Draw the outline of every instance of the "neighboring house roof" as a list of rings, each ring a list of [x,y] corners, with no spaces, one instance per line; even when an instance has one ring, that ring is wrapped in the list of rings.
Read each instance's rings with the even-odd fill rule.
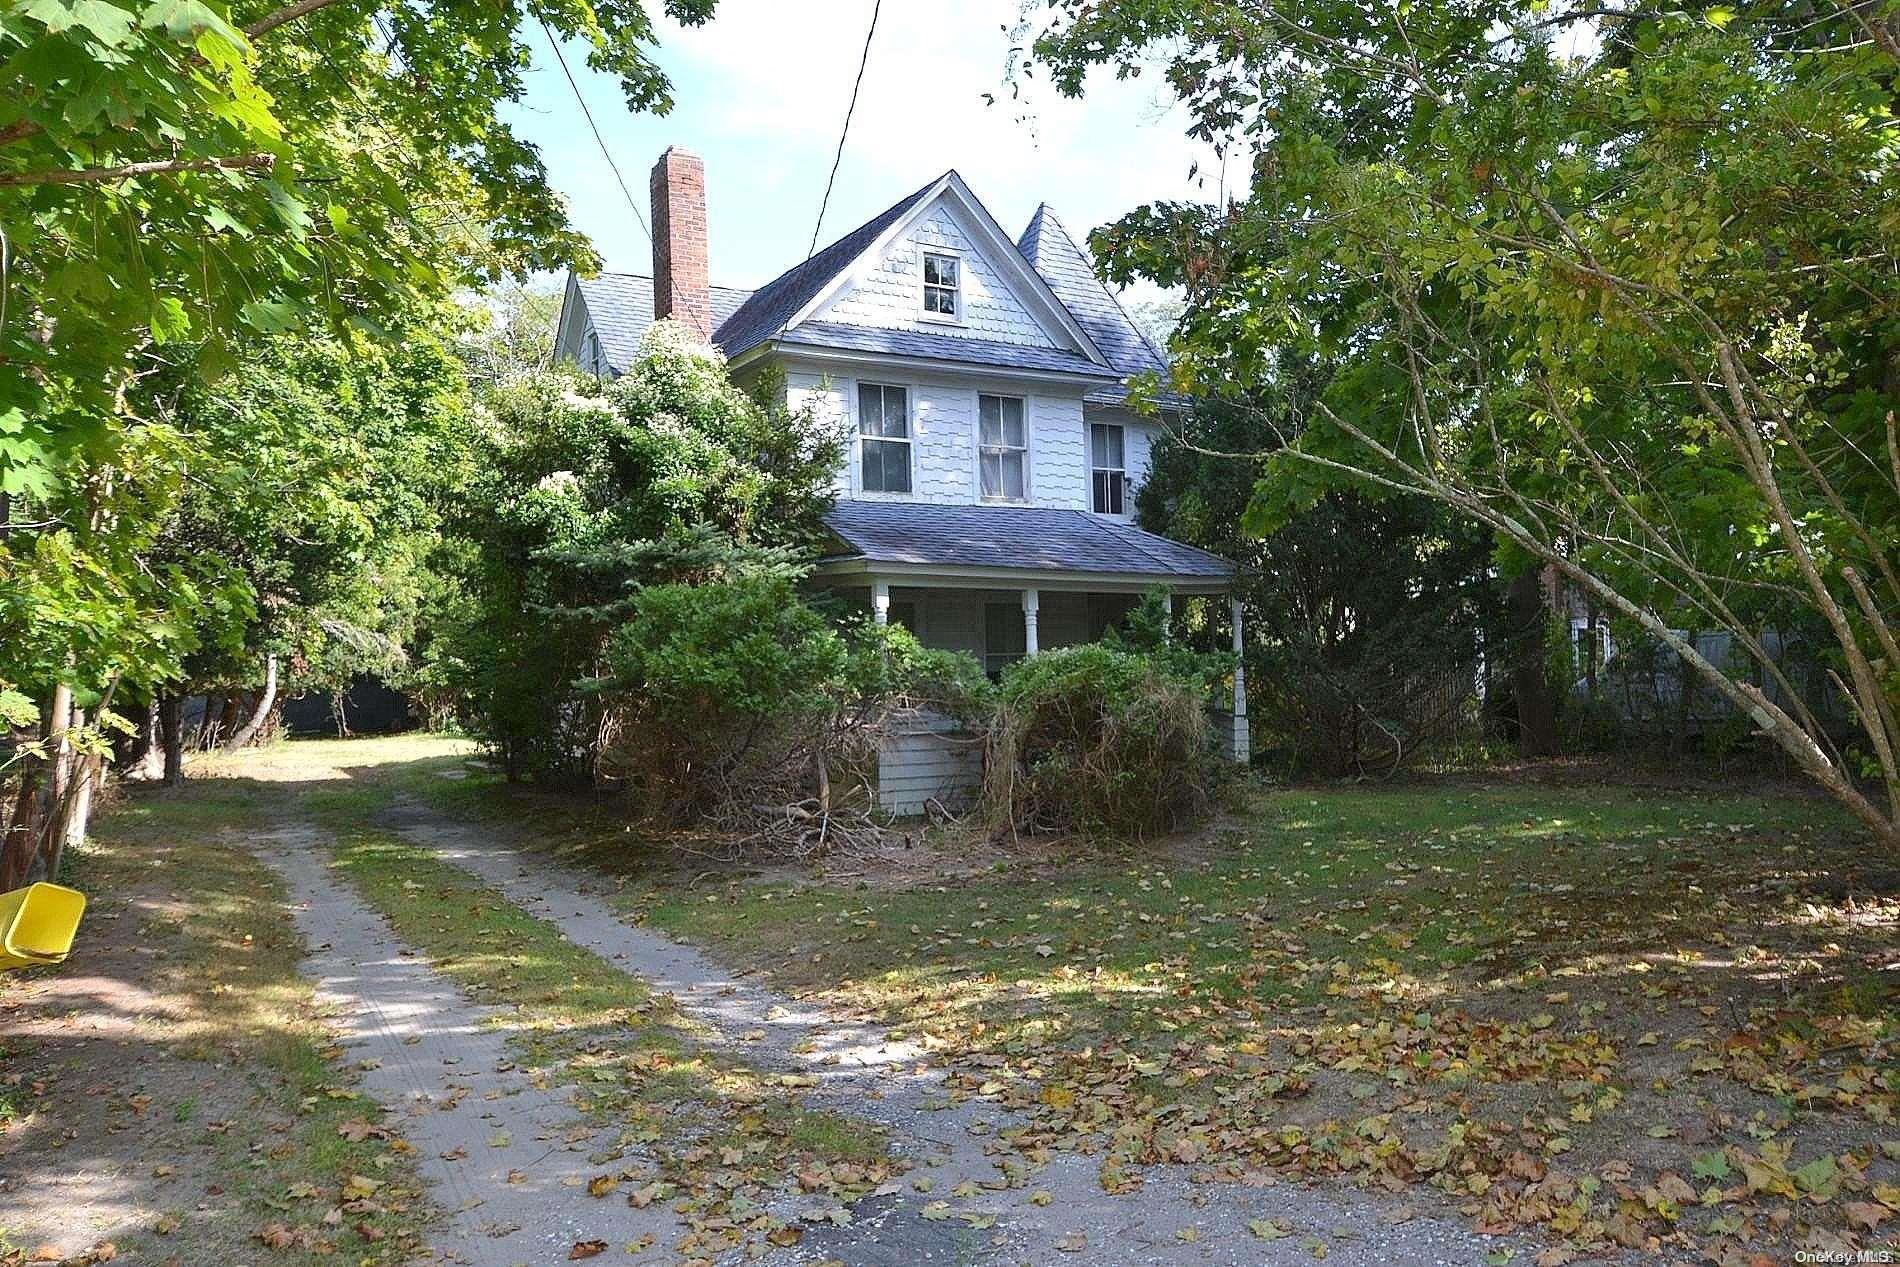
[[[636,361],[640,340],[653,322],[654,304],[653,278],[644,275],[604,272],[591,279],[575,279],[608,363],[616,374],[624,372]],[[715,285],[711,287],[712,319],[716,327],[740,308],[753,292]]]
[[[1098,278],[1086,253],[1080,248],[1046,203],[1041,204],[1017,244],[1020,250],[1092,338],[1111,365],[1123,376],[1152,372],[1166,376],[1168,364]],[[1096,403],[1122,403],[1126,394],[1119,386],[1090,392],[1087,399]]]
[[[783,326],[841,271],[850,265],[892,224],[936,188],[941,178],[934,180],[760,288],[721,322],[716,315],[714,341],[728,358],[734,358],[779,334]]]
[[[858,560],[875,563],[973,567],[1006,570],[1057,571],[1226,580],[1238,570],[1230,561],[1129,525],[1079,510],[1016,506],[935,504],[904,501],[844,500],[825,515],[826,524],[847,548],[827,562]]]
[[[1118,384],[1120,375],[1072,351],[912,331],[808,321],[794,327],[777,341],[786,346],[805,346],[929,360],[1089,376]]]

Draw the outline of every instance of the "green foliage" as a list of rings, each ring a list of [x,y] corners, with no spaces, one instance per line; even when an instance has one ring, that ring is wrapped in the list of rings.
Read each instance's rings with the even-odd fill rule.
[[[1552,564],[1579,590],[1666,641],[1671,628],[1719,629],[1746,640],[1765,628],[1823,628],[1860,732],[1891,790],[1900,788],[1887,641],[1900,614],[1900,480],[1890,458],[1900,375],[1900,296],[1885,280],[1900,252],[1892,14],[1844,6],[1791,21],[1773,7],[1743,12],[1438,0],[1395,13],[1384,5],[1062,0],[1036,48],[1064,91],[1080,92],[1092,65],[1136,72],[1158,51],[1202,138],[1235,141],[1252,151],[1251,181],[1231,207],[1160,204],[1136,211],[1092,239],[1112,278],[1185,285],[1190,304],[1173,341],[1176,388],[1241,399],[1268,383],[1289,353],[1332,368],[1330,380],[1266,460],[1247,526],[1265,533],[1323,490],[1387,482],[1435,497],[1490,529],[1519,557]],[[1674,649],[1809,772],[1882,833],[1897,828],[1850,787],[1828,732],[1762,649],[1750,657],[1765,694],[1677,638]]]
[[[1000,687],[1000,707],[992,729],[984,792],[987,811],[998,828],[1038,833],[1071,832],[1090,837],[1140,840],[1181,828],[1209,807],[1218,765],[1206,712],[1207,688],[1199,674],[1184,674],[1169,657],[1096,642],[1053,650],[1024,659],[1005,670]]]
[[[1288,356],[1276,363],[1273,378],[1241,403],[1205,403],[1159,441],[1137,504],[1143,527],[1243,562],[1236,593],[1244,603],[1249,706],[1255,753],[1274,752],[1291,770],[1328,775],[1386,770],[1461,726],[1481,658],[1507,659],[1492,568],[1492,535],[1428,499],[1378,489],[1329,491],[1324,485],[1275,487],[1283,500],[1261,532],[1242,526],[1250,506],[1261,505],[1257,462],[1236,461],[1226,453],[1269,454],[1299,431],[1300,420],[1327,379],[1310,364]]]
[[[762,578],[785,585],[802,571],[800,546],[817,539],[841,440],[803,415],[787,413],[768,389],[751,396],[731,382],[719,357],[670,322],[651,329],[636,365],[607,389],[557,372],[525,376],[493,392],[478,470],[463,493],[456,530],[468,543],[463,593],[428,654],[427,676],[461,685],[468,727],[495,745],[511,773],[538,777],[591,778],[607,713],[603,695],[579,684],[612,676],[606,661],[610,639],[628,621],[659,618],[659,608],[642,608],[648,588]],[[634,646],[621,646],[622,668]]]
[[[120,688],[135,695],[180,678],[236,675],[261,650],[290,649],[307,679],[335,679],[371,653],[385,660],[424,603],[441,601],[417,551],[405,490],[429,490],[456,470],[390,431],[451,407],[416,395],[459,391],[440,352],[445,306],[465,288],[539,269],[595,266],[593,249],[573,230],[536,154],[501,116],[524,93],[529,34],[583,39],[592,65],[619,77],[633,109],[667,109],[669,86],[648,54],[654,29],[640,0],[412,4],[381,8],[322,1],[282,6],[258,0],[20,0],[0,6],[0,663],[16,686],[43,699],[56,683],[90,706]],[[665,11],[687,24],[706,19],[712,0],[668,0]],[[293,363],[287,347],[330,348]],[[325,424],[367,424],[354,439]]]
[[[339,689],[356,673],[375,672],[400,681],[405,655],[435,580],[429,566],[444,503],[469,475],[469,409],[460,369],[441,341],[418,333],[398,348],[364,342],[282,336],[262,342],[240,376],[208,384],[185,369],[172,414],[191,450],[182,467],[187,482],[150,558],[214,564],[240,582],[250,602],[197,613],[198,651],[188,665],[194,685],[254,684],[264,653],[286,658],[289,688]]]
[[[850,656],[842,638],[819,614],[800,601],[792,581],[783,575],[753,574],[694,584],[672,583],[645,587],[635,597],[630,618],[609,635],[603,659],[608,674],[596,686],[609,696],[614,737],[602,755],[605,768],[627,783],[646,812],[683,823],[705,813],[741,764],[763,744],[775,744],[791,733],[811,733],[827,729]]]
[[[1198,649],[1186,636],[1171,612],[1168,593],[1158,586],[1145,592],[1118,626],[1110,626],[1099,641],[1108,648],[1126,651],[1151,659],[1165,675],[1199,684],[1203,690],[1212,690],[1231,675],[1235,664],[1231,652]]]
[[[866,618],[845,628],[845,639],[851,656],[844,675],[848,694],[861,701],[880,701],[889,706],[927,708],[975,726],[987,726],[996,704],[996,686],[984,672],[981,664],[969,653],[925,648],[911,632],[895,622],[881,626]]]
[[[370,330],[398,324],[416,302],[438,302],[466,283],[596,260],[573,230],[536,154],[500,116],[524,92],[529,36],[539,24],[590,45],[589,64],[619,76],[632,109],[668,109],[670,86],[649,56],[652,22],[638,0],[478,6],[433,2],[382,10],[323,3],[295,16],[246,0],[197,0],[124,6],[111,0],[29,0],[0,9],[0,215],[10,241],[9,320],[0,323],[0,412],[15,430],[0,462],[0,490],[41,491],[117,446],[130,422],[117,399],[142,349],[201,343],[207,373],[232,367],[245,339],[349,322]],[[710,15],[711,0],[670,0],[667,11],[690,24]]]
[[[674,583],[644,587],[635,597],[631,617],[609,636],[605,657],[610,688],[627,696],[642,722],[664,732],[743,729],[767,720],[823,712],[829,707],[829,689],[842,675],[848,660],[844,642],[821,616],[799,600],[791,580],[770,574],[737,577],[696,585]]]

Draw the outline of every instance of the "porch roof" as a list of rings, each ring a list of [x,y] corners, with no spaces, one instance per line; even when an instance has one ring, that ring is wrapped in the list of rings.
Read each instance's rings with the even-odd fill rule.
[[[824,561],[835,571],[843,564],[894,565],[915,576],[935,567],[1039,574],[1074,573],[1122,580],[1147,579],[1160,583],[1191,583],[1197,590],[1220,586],[1236,575],[1236,566],[1226,559],[1112,519],[1079,510],[1038,507],[949,505],[911,502],[852,499],[840,501],[826,516],[826,524],[845,548]],[[852,570],[876,570],[871,565]]]

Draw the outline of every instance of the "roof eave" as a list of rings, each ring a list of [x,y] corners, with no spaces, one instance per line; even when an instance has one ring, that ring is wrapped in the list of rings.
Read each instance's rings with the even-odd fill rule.
[[[1158,584],[1183,594],[1223,594],[1230,591],[1238,573],[1219,575],[1157,571],[1089,571],[1077,569],[1021,568],[993,565],[940,564],[910,561],[874,560],[861,553],[822,560],[814,567],[814,576],[828,578],[874,577],[891,581],[946,588],[1011,588],[1027,586],[1053,590],[1138,593]]]
[[[1090,369],[1060,370],[1024,368],[979,361],[967,361],[834,347],[830,345],[781,338],[760,343],[728,361],[734,370],[773,352],[823,362],[853,365],[895,366],[949,373],[975,374],[1013,379],[1086,385],[1120,381],[1115,372]]]

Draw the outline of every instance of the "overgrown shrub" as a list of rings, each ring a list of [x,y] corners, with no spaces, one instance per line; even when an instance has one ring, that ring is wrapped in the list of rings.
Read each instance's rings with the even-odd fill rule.
[[[996,708],[997,688],[974,657],[964,652],[925,648],[911,632],[898,623],[880,626],[866,620],[847,627],[846,639],[853,655],[847,672],[850,690],[858,702],[880,714],[907,709],[927,709],[956,719],[977,728],[987,728]]]
[[[646,815],[675,823],[712,819],[713,824],[746,831],[793,808],[816,819],[840,809],[869,810],[879,725],[894,710],[927,707],[982,724],[990,714],[995,691],[971,656],[926,649],[903,628],[859,621],[838,625],[799,597],[791,576],[756,571],[700,583],[648,586],[635,597],[630,618],[610,636],[604,659],[608,675],[591,686],[606,702],[601,772],[626,788]]]
[[[752,575],[701,584],[668,584],[645,587],[634,599],[631,618],[610,635],[604,659],[609,676],[595,686],[611,696],[609,734],[602,747],[602,771],[625,784],[648,814],[678,823],[702,817],[724,800],[749,799],[741,784],[749,766],[776,761],[797,739],[829,729],[852,658],[842,637],[814,610],[799,600],[791,581],[778,575]]]
[[[642,597],[673,583],[721,583],[741,575],[775,573],[790,583],[819,533],[841,437],[807,413],[788,412],[768,380],[750,396],[731,381],[719,355],[673,322],[658,322],[645,335],[638,360],[608,388],[556,372],[514,379],[487,395],[483,458],[460,506],[461,584],[424,659],[434,686],[460,700],[464,725],[492,746],[510,777],[582,782],[600,774],[605,747],[626,715],[608,711],[608,695],[581,687],[619,672],[608,664],[610,639],[643,610],[651,622],[665,598]]]
[[[1208,715],[1206,674],[1173,656],[1099,643],[1048,651],[1015,664],[1002,677],[999,708],[990,732],[984,799],[987,816],[995,827],[1038,833],[1072,832],[1091,837],[1143,839],[1187,826],[1209,807],[1219,766]]]

